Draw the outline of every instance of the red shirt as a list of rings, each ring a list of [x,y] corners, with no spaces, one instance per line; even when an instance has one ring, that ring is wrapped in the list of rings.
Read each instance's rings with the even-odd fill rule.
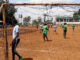
[[[49,29],[50,26],[49,23],[48,25],[47,23]]]

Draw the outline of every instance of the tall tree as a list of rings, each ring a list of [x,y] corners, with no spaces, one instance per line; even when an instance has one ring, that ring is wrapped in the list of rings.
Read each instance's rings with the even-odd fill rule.
[[[38,22],[41,23],[42,23],[42,18],[40,17],[38,17]]]
[[[37,21],[36,19],[32,21],[32,24],[36,25],[37,29],[38,29],[39,24],[43,23],[42,22],[42,18],[40,17],[38,17]]]
[[[73,16],[80,16],[80,9],[76,12],[74,12]]]
[[[5,11],[6,13],[5,17],[6,15],[6,22],[7,24],[11,24],[12,23],[12,19],[13,20],[17,21],[15,17],[14,16],[14,15],[16,11],[15,7],[13,6],[12,6],[8,5],[10,6],[5,6]],[[0,7],[1,5],[1,4],[6,2],[7,1],[0,0]],[[3,17],[1,16],[3,16],[1,11],[0,16],[0,20],[3,20]]]
[[[29,23],[31,19],[31,17],[29,15],[27,18],[26,16],[23,20],[23,24],[25,25],[29,25],[31,23]]]
[[[32,24],[38,25],[38,21],[36,19],[32,21]]]
[[[36,19],[31,22],[33,23],[31,24],[36,25],[37,30],[38,29],[39,23]]]

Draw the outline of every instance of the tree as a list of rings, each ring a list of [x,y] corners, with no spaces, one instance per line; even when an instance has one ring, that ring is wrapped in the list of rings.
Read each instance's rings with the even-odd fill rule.
[[[23,24],[28,26],[30,23],[29,23],[31,19],[31,17],[29,15],[27,18],[26,16],[23,20]]]
[[[49,24],[53,24],[52,20],[49,20],[45,21],[45,23]]]
[[[80,8],[78,12],[74,12],[73,16],[80,16]]]
[[[72,15],[75,16],[77,15],[77,12],[76,12]]]
[[[38,20],[39,24],[42,23],[42,18],[40,17],[38,17]]]
[[[36,19],[32,21],[32,24],[36,25],[36,26],[38,30],[39,23]]]
[[[32,21],[32,24],[36,25],[37,29],[38,29],[39,24],[43,23],[42,22],[42,18],[40,17],[38,17],[37,21],[36,19]]]
[[[33,20],[32,24],[39,25],[41,22],[42,24],[42,18],[40,17],[39,16],[37,20],[35,20],[37,19]]]
[[[5,10],[6,14],[5,17],[6,15],[6,23],[8,24],[12,24],[12,20],[13,20],[17,21],[15,17],[14,16],[15,12],[17,11],[14,6],[13,6],[7,5],[9,6],[5,6]],[[3,20],[3,16],[1,11],[0,16],[0,20]],[[0,0],[0,7],[1,5],[1,4],[6,2],[7,1]]]
[[[36,24],[34,25],[38,24],[38,22],[36,19],[32,21],[32,24]]]

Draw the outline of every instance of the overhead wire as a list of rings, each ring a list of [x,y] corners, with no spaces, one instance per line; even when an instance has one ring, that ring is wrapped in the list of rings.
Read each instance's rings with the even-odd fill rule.
[[[27,12],[32,14],[39,15],[43,15],[44,14],[44,11],[45,9],[46,11],[46,13],[49,17],[50,13],[54,13],[53,12],[48,10],[52,9],[51,10],[56,7],[57,7],[57,9],[58,11],[59,7],[63,9],[68,12],[77,12],[75,9],[75,6],[68,6],[64,5],[66,6],[51,6],[51,9],[48,5],[47,8],[47,10],[46,7],[46,6],[41,7],[43,6],[37,7],[31,7],[31,6],[27,8],[30,8],[38,10],[42,12],[43,14],[37,13],[34,12],[34,13],[30,11],[27,10]],[[70,10],[65,8],[65,7],[74,9],[74,10]],[[77,6],[78,9],[80,6]],[[49,11],[49,12],[48,13],[48,11]],[[57,15],[58,15],[58,14],[57,13]]]

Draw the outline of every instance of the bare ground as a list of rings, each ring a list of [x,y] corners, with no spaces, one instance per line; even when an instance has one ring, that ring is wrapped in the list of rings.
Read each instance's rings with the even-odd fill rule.
[[[80,32],[79,34],[80,30],[80,26],[78,26],[76,27],[74,33],[71,26],[69,26],[68,29],[67,33],[67,37],[65,40],[63,37],[63,29],[60,27],[58,27],[57,31],[57,35],[53,30],[53,28],[50,28],[48,32],[48,37],[49,41],[46,41],[44,42],[42,34],[39,29],[37,31],[35,28],[36,27],[29,27],[31,28],[27,27],[29,28],[25,27],[21,27],[21,29],[19,30],[25,29],[25,30],[27,29],[36,30],[36,31],[33,31],[29,33],[24,32],[26,33],[20,34],[20,36],[21,40],[16,50],[20,53],[21,56],[23,56],[23,60],[80,60]],[[9,35],[8,38],[9,52],[9,60],[13,59],[12,58],[12,55],[10,43],[12,42],[12,36]],[[1,53],[0,54],[1,59],[2,60],[3,60],[3,56],[2,58],[1,56],[5,55],[4,54],[4,53],[5,52]],[[4,49],[3,47],[1,48],[0,49],[1,52],[5,50]],[[16,60],[18,60],[17,56],[16,55]],[[3,42],[1,38],[0,38],[2,42]],[[1,44],[0,44],[0,45],[4,46]],[[12,28],[11,29],[12,31]]]

